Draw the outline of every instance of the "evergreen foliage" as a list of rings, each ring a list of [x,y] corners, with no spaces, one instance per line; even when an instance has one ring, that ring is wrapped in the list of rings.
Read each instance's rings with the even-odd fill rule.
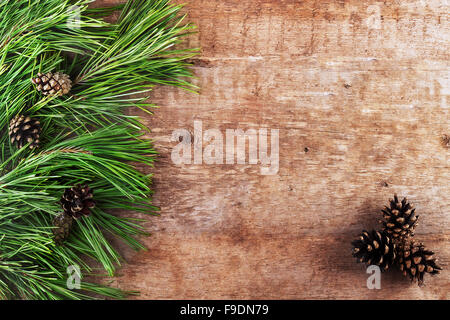
[[[85,299],[95,297],[124,298],[127,292],[81,280],[81,290],[69,290],[66,285],[68,265],[79,265],[83,275],[102,275],[101,269],[92,269],[85,258],[92,258],[101,265],[108,276],[113,276],[116,268],[121,262],[121,257],[105,235],[110,234],[120,238],[137,251],[144,248],[137,238],[147,234],[141,225],[141,220],[114,215],[114,208],[153,214],[158,210],[151,203],[151,176],[141,173],[136,165],[152,166],[156,154],[150,142],[144,136],[146,129],[136,116],[126,115],[123,110],[134,106],[150,113],[153,106],[148,100],[150,90],[156,85],[174,85],[192,91],[196,88],[186,80],[191,76],[186,60],[196,54],[196,49],[177,50],[176,45],[195,28],[183,22],[185,17],[180,14],[181,6],[170,4],[168,0],[130,0],[125,4],[110,8],[91,9],[87,6],[93,0],[0,0],[0,127],[2,131],[0,138],[0,299]],[[88,184],[93,189],[96,205],[90,216],[74,220],[72,231],[67,241],[61,246],[53,242],[52,221],[62,210],[59,202],[64,190],[77,184]],[[18,114],[27,114],[39,119],[41,128],[39,148],[30,149],[28,143],[19,149],[10,141],[8,132],[9,122]],[[43,96],[30,81],[36,74],[60,71],[69,75],[74,83],[69,94],[61,96]],[[117,22],[109,23],[102,19],[115,11],[121,11]],[[81,20],[70,23],[77,14]]]

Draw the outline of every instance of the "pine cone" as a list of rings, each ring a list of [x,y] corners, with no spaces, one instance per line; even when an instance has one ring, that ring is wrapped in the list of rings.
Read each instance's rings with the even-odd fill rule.
[[[38,147],[40,141],[39,139],[41,130],[40,123],[38,119],[23,115],[18,115],[10,121],[9,132],[10,139],[11,143],[16,145],[18,148],[22,148],[25,144],[30,143],[30,149]]]
[[[63,212],[54,218],[53,222],[53,226],[57,227],[53,229],[54,239],[54,240],[58,245],[62,245],[63,243],[68,237],[69,236],[73,221],[73,218],[69,215],[67,213]]]
[[[398,263],[401,270],[405,276],[409,276],[412,281],[418,280],[417,281],[419,285],[423,285],[425,273],[429,273],[432,275],[438,274],[443,269],[436,264],[436,260],[433,256],[434,252],[425,249],[422,243],[408,242],[398,247],[398,253],[399,251]]]
[[[385,221],[382,221],[384,228],[384,230],[394,238],[394,240],[402,240],[414,235],[414,230],[417,225],[419,216],[415,216],[415,209],[405,198],[400,202],[397,196],[398,195],[394,195],[394,200],[390,199],[390,207],[386,206],[385,210],[382,210]]]
[[[42,94],[51,96],[58,95],[62,95],[66,94],[70,92],[72,86],[72,82],[69,76],[63,73],[58,72],[54,73],[50,72],[46,74],[38,73],[36,77],[31,80],[36,85],[36,89],[42,92]]]
[[[77,219],[83,216],[88,216],[91,212],[91,208],[95,207],[95,202],[93,199],[93,192],[86,184],[83,188],[80,184],[78,184],[71,188],[65,190],[61,200],[62,207],[67,214],[76,219]]]
[[[395,245],[388,234],[383,231],[374,231],[369,232],[364,229],[359,238],[352,242],[353,247],[353,256],[357,258],[359,262],[365,263],[368,265],[378,265],[382,271],[386,270],[394,263],[396,255],[395,252]]]

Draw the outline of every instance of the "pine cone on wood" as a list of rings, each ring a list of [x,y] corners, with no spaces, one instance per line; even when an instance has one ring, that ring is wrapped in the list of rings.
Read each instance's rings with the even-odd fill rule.
[[[413,281],[417,281],[420,286],[424,284],[424,276],[427,272],[432,275],[438,274],[442,268],[436,264],[436,260],[434,257],[434,252],[426,249],[422,243],[408,242],[398,247],[398,262],[400,269],[404,275],[409,277]]]
[[[382,222],[385,231],[389,234],[396,240],[402,241],[414,235],[414,230],[417,225],[419,216],[415,215],[415,208],[404,197],[402,201],[400,201],[395,193],[394,199],[390,199],[390,206],[382,210],[384,219]]]
[[[369,232],[364,229],[358,239],[352,242],[353,248],[353,256],[356,257],[358,262],[365,263],[368,265],[378,265],[382,271],[386,270],[394,263],[396,255],[395,250],[396,250],[396,246],[389,235],[383,231],[377,231],[373,230]]]

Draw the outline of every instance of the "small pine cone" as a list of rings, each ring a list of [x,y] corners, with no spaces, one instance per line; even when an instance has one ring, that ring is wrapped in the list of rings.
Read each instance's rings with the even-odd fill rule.
[[[23,115],[18,115],[10,121],[9,130],[9,134],[11,143],[16,145],[18,148],[22,148],[25,144],[30,143],[30,149],[37,148],[39,145],[40,139],[39,141],[41,130],[40,123],[38,119]]]
[[[391,235],[396,240],[400,240],[402,241],[414,235],[414,230],[417,225],[419,216],[415,216],[415,209],[405,198],[400,202],[397,196],[398,195],[394,195],[394,199],[390,199],[390,207],[385,206],[385,210],[382,210],[384,219],[382,222],[385,231]]]
[[[31,80],[36,85],[36,89],[42,92],[42,94],[47,95],[53,96],[64,95],[70,92],[72,86],[72,82],[69,76],[63,73],[58,72],[54,73],[50,72],[46,74],[38,73],[36,77]]]
[[[434,256],[434,252],[426,249],[422,243],[408,242],[398,247],[398,263],[402,272],[404,276],[407,276],[413,281],[417,280],[419,286],[423,285],[424,277],[425,273],[428,273],[432,275],[438,274],[442,268],[437,265]]]
[[[378,265],[382,271],[386,270],[394,263],[396,255],[395,250],[396,247],[388,234],[383,231],[374,231],[368,232],[364,229],[358,239],[352,242],[353,248],[353,256],[357,258],[358,262],[365,263],[368,265]]]
[[[55,228],[53,230],[55,244],[62,245],[63,243],[68,237],[69,236],[73,221],[73,218],[69,215],[67,213],[63,212],[54,218],[53,222],[53,226],[57,228]]]
[[[76,219],[77,219],[83,216],[88,216],[91,212],[91,208],[95,207],[95,202],[93,199],[93,193],[91,189],[87,185],[83,186],[79,184],[71,188],[66,189],[61,199],[62,208],[67,214]]]

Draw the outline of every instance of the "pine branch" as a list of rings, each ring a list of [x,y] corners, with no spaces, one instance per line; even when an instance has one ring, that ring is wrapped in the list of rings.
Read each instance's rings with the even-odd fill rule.
[[[83,281],[81,291],[68,289],[65,282],[67,266],[79,265],[84,275],[94,276],[100,274],[86,262],[85,257],[90,257],[100,263],[110,277],[123,260],[105,235],[111,234],[121,239],[135,250],[146,249],[138,238],[148,234],[142,226],[143,220],[116,216],[112,212],[117,209],[156,215],[158,209],[151,204],[151,175],[140,172],[135,165],[152,167],[156,152],[143,133],[149,130],[136,117],[124,114],[125,108],[136,107],[150,113],[154,105],[147,101],[150,90],[159,84],[176,86],[192,91],[196,88],[187,81],[192,76],[187,60],[198,52],[194,49],[174,49],[195,27],[183,23],[185,17],[180,15],[181,6],[171,4],[166,0],[129,1],[124,5],[108,8],[92,9],[87,7],[91,0],[6,0],[0,2],[0,122],[0,194],[0,299],[87,299],[98,295],[121,299],[131,293]],[[70,235],[63,246],[57,245],[53,239],[53,219],[61,213],[60,199],[65,190],[79,183],[88,183],[93,190],[96,203],[91,215],[75,221]],[[29,142],[19,150],[8,138],[10,120],[18,114],[27,114],[39,118],[41,131],[39,149],[29,149]],[[46,97],[37,92],[30,80],[39,73],[58,71],[68,73],[75,82],[69,95]],[[119,9],[121,13],[117,23],[105,23],[102,18]],[[80,17],[78,29],[67,23],[73,16],[75,8]]]

